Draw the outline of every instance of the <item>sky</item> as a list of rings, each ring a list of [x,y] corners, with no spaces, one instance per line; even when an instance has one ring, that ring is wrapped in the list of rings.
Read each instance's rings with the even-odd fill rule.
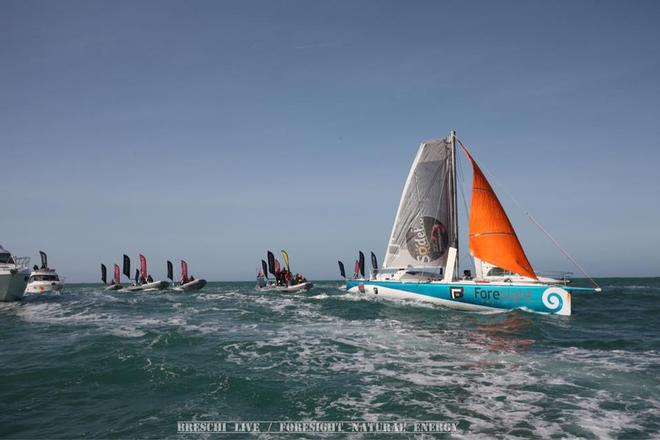
[[[4,182],[0,207],[0,243],[15,254],[37,258],[40,248],[48,253],[50,264],[71,282],[98,281],[101,262],[109,266],[128,253],[136,265],[139,252],[147,256],[154,277],[165,278],[165,260],[187,259],[193,275],[213,280],[251,280],[266,250],[288,249],[293,272],[303,271],[309,279],[336,279],[338,258],[351,267],[358,250],[373,251],[382,260],[405,179],[420,142],[446,136],[453,128],[490,176],[535,269],[577,271],[507,194],[527,210],[594,276],[660,276],[660,3],[653,1],[512,1],[207,1],[0,1],[0,175]],[[469,194],[469,168],[463,160],[465,192]],[[462,243],[466,243],[465,213],[461,213]],[[467,261],[467,245],[459,253]]]

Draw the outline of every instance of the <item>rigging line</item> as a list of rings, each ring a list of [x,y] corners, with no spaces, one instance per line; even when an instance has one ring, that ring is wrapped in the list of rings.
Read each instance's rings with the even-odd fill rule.
[[[458,166],[458,175],[461,181],[459,187],[460,185],[461,198],[463,202],[465,216],[469,225],[469,211],[466,198],[465,191],[465,173],[463,169],[463,159],[461,159],[462,155],[456,154],[456,162]],[[466,258],[462,261],[471,261],[471,267],[476,271],[475,263],[470,254],[469,250],[465,254]]]
[[[489,180],[493,182],[516,204],[518,208],[522,210],[533,223],[547,236],[566,258],[570,260],[597,289],[598,292],[603,291],[599,285],[583,268],[558,242],[513,196],[510,192],[508,192],[504,186],[496,179],[480,164],[479,166],[484,173],[488,175]],[[465,148],[460,140],[457,139],[460,144]]]

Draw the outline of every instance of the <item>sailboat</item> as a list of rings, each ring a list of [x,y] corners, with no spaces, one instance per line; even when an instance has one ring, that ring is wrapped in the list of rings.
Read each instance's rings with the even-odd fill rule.
[[[177,285],[174,281],[173,276],[173,266],[172,262],[168,260],[167,263],[167,277],[171,280],[175,291],[197,291],[202,289],[208,282],[204,279],[194,279],[191,275],[189,278],[188,271],[188,265],[185,260],[181,260],[181,280]]]
[[[364,276],[364,257],[360,251],[360,260],[356,261],[356,276],[347,282],[347,291],[376,295],[388,298],[422,300],[461,310],[482,311],[521,309],[550,314],[571,315],[571,294],[577,292],[601,292],[599,287],[590,288],[570,287],[556,279],[539,277],[530,263],[507,215],[488,180],[472,155],[453,132],[446,138],[423,142],[420,146],[406,181],[401,198],[382,267],[368,278]],[[473,174],[471,205],[469,219],[469,250],[474,260],[475,276],[465,270],[463,278],[458,277],[458,258],[459,242],[456,173],[456,144],[457,140],[472,166]]]

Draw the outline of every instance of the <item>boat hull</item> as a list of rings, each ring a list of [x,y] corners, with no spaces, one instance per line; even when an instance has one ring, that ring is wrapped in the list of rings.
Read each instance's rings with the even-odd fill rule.
[[[103,290],[110,291],[119,290],[123,289],[123,286],[120,284],[112,284],[114,285],[109,285]]]
[[[571,315],[571,294],[561,287],[541,284],[534,285],[528,284],[522,285],[466,282],[446,283],[433,282],[421,283],[407,283],[387,281],[363,280],[349,280],[346,287],[349,292],[369,294],[395,299],[412,299],[435,303],[450,308],[462,310],[478,311],[524,309],[540,313],[563,315],[567,316]]]
[[[202,289],[207,283],[207,281],[203,279],[197,279],[195,280],[178,286],[174,288],[174,290],[181,291],[197,291]]]
[[[0,302],[20,300],[23,296],[30,273],[29,271],[23,271],[19,270],[14,273],[12,273],[8,270],[0,273]]]
[[[61,292],[64,286],[62,282],[39,281],[29,282],[25,290],[25,293],[30,293],[43,294],[51,292]]]
[[[138,291],[156,291],[165,289],[169,286],[169,282],[165,281],[157,281],[140,285],[127,286],[125,290],[133,292]]]
[[[309,290],[313,287],[313,283],[309,282],[306,282],[298,284],[289,286],[272,286],[270,285],[262,287],[255,287],[259,291],[273,291],[285,293],[301,293]]]

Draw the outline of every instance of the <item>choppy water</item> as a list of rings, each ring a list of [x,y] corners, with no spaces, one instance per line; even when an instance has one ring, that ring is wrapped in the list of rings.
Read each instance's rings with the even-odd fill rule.
[[[0,437],[39,438],[102,437],[176,437],[176,420],[443,420],[459,422],[457,437],[491,437],[501,435],[524,437],[643,438],[660,434],[660,279],[601,279],[604,295],[573,295],[573,317],[545,316],[518,311],[489,314],[450,311],[434,306],[367,298],[341,291],[339,282],[322,282],[305,296],[254,292],[252,283],[212,283],[201,293],[107,293],[92,285],[69,285],[62,295],[28,296],[22,303],[0,304]]]

